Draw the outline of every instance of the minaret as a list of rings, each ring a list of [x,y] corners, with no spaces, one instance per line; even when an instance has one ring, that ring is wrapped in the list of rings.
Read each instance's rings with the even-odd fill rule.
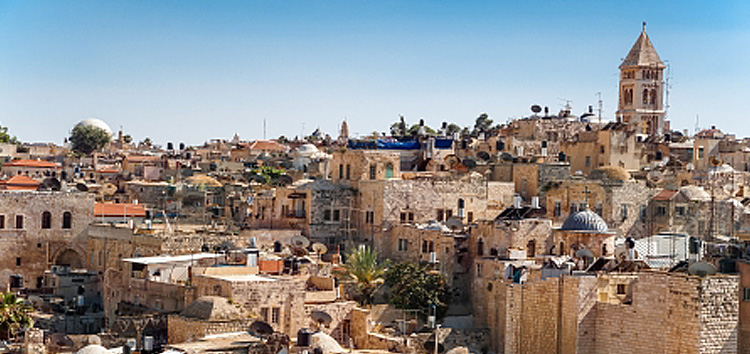
[[[669,123],[665,121],[663,71],[666,66],[660,59],[646,32],[646,25],[644,21],[642,32],[628,54],[619,67],[620,71],[619,99],[617,116],[622,122],[627,123],[641,133],[651,136],[659,136],[669,131]]]

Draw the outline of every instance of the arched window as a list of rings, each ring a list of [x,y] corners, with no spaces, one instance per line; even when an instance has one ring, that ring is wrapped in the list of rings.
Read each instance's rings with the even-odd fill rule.
[[[65,229],[71,229],[72,227],[72,214],[69,212],[67,211],[63,213],[63,219],[62,228]]]
[[[649,100],[648,101],[649,91],[648,89],[644,89],[642,94],[643,94],[642,102],[645,104],[647,104]]]
[[[394,168],[393,164],[389,162],[386,165],[385,177],[388,179],[389,178],[393,178],[394,172]]]
[[[656,104],[656,98],[657,100],[656,93],[656,89],[652,89],[650,95],[650,103],[652,104]]]
[[[479,256],[483,256],[484,244],[484,243],[483,239],[480,238],[477,243],[477,255]]]
[[[51,227],[51,221],[52,217],[50,212],[49,211],[45,211],[42,215],[42,221],[41,228],[44,229],[50,229]]]
[[[527,244],[527,258],[534,258],[535,256],[535,249],[536,245],[535,240],[530,240]]]
[[[602,247],[602,252],[601,256],[603,257],[607,255],[608,253],[608,251],[607,244],[603,244]]]

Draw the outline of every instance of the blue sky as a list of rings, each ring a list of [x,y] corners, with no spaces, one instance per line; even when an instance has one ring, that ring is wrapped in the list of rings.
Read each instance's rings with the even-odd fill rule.
[[[498,121],[529,114],[531,104],[547,106],[556,113],[569,99],[576,114],[597,103],[597,91],[602,93],[605,118],[613,118],[617,99],[617,67],[640,33],[642,20],[648,22],[648,33],[662,59],[670,62],[672,73],[669,114],[673,128],[693,130],[697,114],[702,128],[712,124],[741,136],[750,136],[750,126],[744,123],[744,99],[750,96],[750,24],[750,4],[744,1],[578,1],[473,2],[469,1],[195,1],[0,1],[0,123],[24,141],[51,141],[60,143],[77,121],[96,116],[116,130],[121,126],[138,141],[148,136],[158,143],[183,141],[194,145],[212,138],[231,138],[236,132],[244,139],[262,138],[262,120],[267,119],[267,137],[306,135],[317,127],[336,136],[339,123],[346,117],[353,132],[385,131],[402,113],[410,123],[424,117],[428,125],[439,126],[443,120],[469,126],[482,111]]]

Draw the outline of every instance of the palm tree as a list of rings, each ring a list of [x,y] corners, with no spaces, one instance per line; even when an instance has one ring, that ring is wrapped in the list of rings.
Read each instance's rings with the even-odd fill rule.
[[[372,304],[374,294],[384,281],[384,276],[386,269],[383,265],[378,262],[377,257],[377,252],[367,247],[361,247],[351,252],[348,257],[344,266],[346,272],[345,276],[352,278],[356,283],[360,297],[359,301],[361,305],[367,305]]]
[[[0,293],[0,336],[3,339],[8,339],[17,333],[16,332],[22,329],[29,328],[33,325],[33,320],[29,314],[33,309],[24,299],[18,298],[14,293],[11,292],[7,293]]]

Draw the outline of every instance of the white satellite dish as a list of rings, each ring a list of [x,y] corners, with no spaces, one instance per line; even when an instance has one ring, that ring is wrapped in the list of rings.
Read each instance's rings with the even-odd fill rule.
[[[295,247],[303,248],[307,248],[310,244],[310,240],[303,236],[295,236],[291,238],[291,244]]]
[[[316,254],[321,255],[327,253],[327,248],[324,244],[320,243],[315,243],[312,245],[312,249]]]

